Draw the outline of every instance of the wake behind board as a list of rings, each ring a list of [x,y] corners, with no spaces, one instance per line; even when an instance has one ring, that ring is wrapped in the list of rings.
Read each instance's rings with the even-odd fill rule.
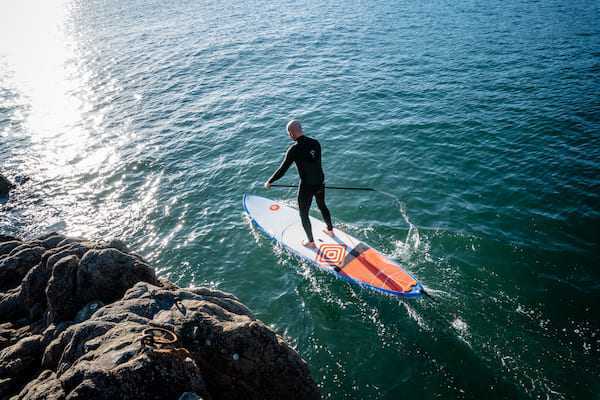
[[[245,194],[243,200],[244,209],[251,218],[253,223],[272,239],[279,243],[296,255],[316,266],[352,283],[391,295],[406,297],[417,297],[422,295],[423,291],[422,285],[399,265],[364,243],[339,229],[335,229],[335,237],[330,237],[322,231],[327,227],[323,222],[310,216],[315,243],[318,249],[309,249],[303,246],[301,241],[305,239],[305,234],[300,221],[298,210],[276,201],[253,195]]]

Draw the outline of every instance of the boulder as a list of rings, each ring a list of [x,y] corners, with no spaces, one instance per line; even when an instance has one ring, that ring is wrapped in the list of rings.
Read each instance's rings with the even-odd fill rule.
[[[6,242],[8,241],[12,241],[19,240],[18,238],[11,235],[1,234],[0,235],[0,243]]]
[[[20,289],[14,289],[4,293],[0,293],[0,322],[7,322],[17,320],[22,318],[27,315],[27,309],[24,304],[20,295]]]
[[[61,242],[67,238],[63,235],[57,234],[55,234],[50,236],[43,239],[37,239],[41,241],[41,245],[47,249],[55,248]]]
[[[8,241],[0,242],[0,257],[7,256],[9,255],[12,250],[22,245],[22,242],[17,240],[11,240],[13,241]]]
[[[1,174],[0,175],[0,196],[6,196],[9,194],[10,190],[14,188],[15,187],[6,177]]]
[[[0,290],[5,290],[13,288],[19,285],[21,281],[28,271],[36,265],[41,260],[42,254],[47,250],[41,246],[33,247],[27,247],[15,252],[15,251],[23,246],[19,246],[11,251],[8,256],[0,259]]]
[[[104,305],[102,302],[98,301],[94,301],[87,304],[78,311],[75,317],[74,322],[79,323],[89,319],[98,309]]]
[[[22,390],[20,394],[15,397],[18,400],[64,400],[66,396],[59,380],[54,372],[49,370],[45,370],[35,379],[29,382]]]
[[[107,303],[115,301],[122,297],[125,292],[137,282],[144,281],[149,283],[158,284],[154,270],[139,258],[112,248],[96,250],[91,250],[86,253],[81,260],[77,272],[77,278],[78,298],[84,303],[97,300]]]
[[[37,370],[40,364],[42,349],[41,343],[42,335],[36,335],[24,338],[15,344],[4,349],[0,353],[0,377],[11,380],[3,385],[0,392],[0,398],[6,398],[7,395],[15,391],[18,387],[37,375]]]
[[[100,242],[97,247],[102,248],[114,248],[124,253],[129,253],[130,251],[129,247],[121,240],[119,239],[114,238],[107,241]]]
[[[26,183],[32,179],[28,176],[22,175],[18,175],[14,177],[15,184],[22,185]]]
[[[75,254],[61,258],[54,266],[46,288],[46,295],[48,307],[48,316],[47,320],[49,323],[70,320],[74,317],[79,308],[76,296],[76,278],[79,259]]]
[[[126,245],[119,241],[93,242],[69,238],[53,232],[31,241],[8,240],[0,243],[5,255],[0,260],[0,398],[23,399],[200,399],[318,399],[319,393],[304,361],[281,337],[260,321],[234,295],[207,288],[182,289],[164,278],[157,279],[153,269],[138,255],[128,253]],[[160,344],[151,338],[161,333],[156,328],[167,330],[174,340],[168,344]]]
[[[29,310],[29,318],[34,319],[39,318],[47,308],[46,288],[55,264],[64,257],[73,256],[80,258],[91,248],[85,244],[77,242],[73,242],[60,247],[53,248],[45,252],[42,256],[40,263],[30,270],[27,275],[23,278],[21,285],[21,298],[23,302]]]
[[[37,247],[43,247],[41,241],[37,240],[34,240],[30,241],[20,242],[20,245],[12,249],[8,254],[8,256],[11,256],[25,249]]]

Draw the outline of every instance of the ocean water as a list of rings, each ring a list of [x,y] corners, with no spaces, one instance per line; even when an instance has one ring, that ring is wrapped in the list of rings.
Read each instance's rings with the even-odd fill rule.
[[[427,1],[174,1],[8,1],[0,3],[0,171],[13,179],[32,178],[0,203],[0,231],[30,237],[51,230],[93,238],[120,237],[179,285],[209,285],[234,293],[262,319],[288,338],[308,362],[325,398],[338,399],[583,399],[600,398],[600,30],[600,2],[592,0]],[[321,140],[328,184],[375,187],[383,193],[328,191],[328,202],[336,225],[361,238],[399,262],[429,288],[435,299],[399,300],[351,286],[294,259],[254,230],[242,212],[242,193],[252,193],[294,203],[295,190],[262,188],[261,184],[278,165],[289,142],[284,127],[289,118],[300,118],[308,135]],[[297,174],[291,169],[281,183],[296,184]]]

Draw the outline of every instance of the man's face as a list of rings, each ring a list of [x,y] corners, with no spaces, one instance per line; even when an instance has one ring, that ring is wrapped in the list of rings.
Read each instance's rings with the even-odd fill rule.
[[[288,134],[291,139],[291,140],[295,140],[295,137],[293,132],[292,129],[288,129]]]

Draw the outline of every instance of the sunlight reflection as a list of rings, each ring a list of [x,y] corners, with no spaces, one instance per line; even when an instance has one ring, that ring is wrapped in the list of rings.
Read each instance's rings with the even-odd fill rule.
[[[58,0],[45,2],[22,1],[3,6],[4,19],[7,23],[0,26],[0,56],[11,77],[9,84],[13,87],[25,109],[22,121],[22,127],[35,151],[39,169],[49,174],[48,178],[67,176],[96,168],[110,157],[115,158],[115,152],[109,148],[95,149],[93,157],[86,157],[86,151],[93,144],[94,128],[98,128],[104,117],[100,111],[89,117],[85,115],[93,108],[88,94],[92,91],[87,87],[92,75],[82,61],[77,40],[72,28],[73,1]]]
[[[123,219],[118,195],[122,194],[123,178],[115,185],[107,184],[105,172],[113,170],[121,161],[118,149],[131,139],[131,132],[113,132],[114,140],[106,140],[105,117],[110,105],[103,93],[107,90],[117,96],[121,89],[115,77],[106,76],[105,65],[97,66],[89,56],[95,51],[80,42],[85,36],[77,22],[81,10],[78,2],[71,0],[35,1],[25,0],[2,5],[3,22],[0,26],[0,85],[15,94],[11,99],[0,98],[0,102],[10,101],[11,109],[17,110],[10,116],[14,123],[0,136],[13,140],[25,140],[27,150],[18,160],[22,172],[35,175],[37,182],[52,182],[47,185],[38,185],[37,193],[52,193],[51,197],[44,197],[47,209],[28,211],[38,215],[50,229],[57,229],[74,235],[92,236],[99,231],[109,229],[119,219]],[[107,222],[106,227],[98,226],[99,221]],[[98,195],[106,197],[98,203]]]
[[[0,49],[14,75],[14,82],[21,96],[25,97],[28,104],[27,127],[36,136],[53,136],[68,128],[76,126],[80,118],[81,101],[71,94],[80,83],[68,78],[74,57],[74,45],[72,39],[66,34],[64,25],[68,12],[66,2],[12,2],[3,11],[9,14],[2,19],[8,22],[0,32],[3,38]]]

